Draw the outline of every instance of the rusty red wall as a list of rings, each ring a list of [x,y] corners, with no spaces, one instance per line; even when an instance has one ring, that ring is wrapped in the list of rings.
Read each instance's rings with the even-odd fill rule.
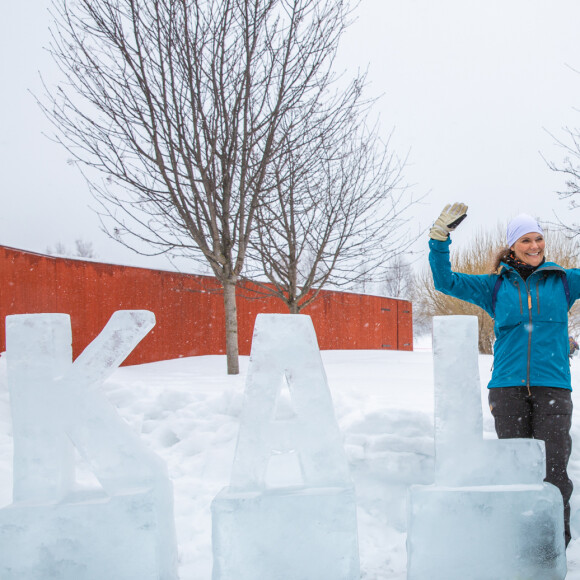
[[[75,357],[95,338],[115,311],[125,309],[143,309],[153,311],[156,317],[156,325],[127,359],[129,365],[181,357],[225,353],[223,296],[219,284],[211,277],[53,257],[0,246],[0,352],[5,350],[5,317],[10,314],[53,312],[70,313],[73,336],[73,353]],[[321,349],[387,349],[412,350],[412,318],[411,303],[407,301],[344,292],[322,291],[319,298],[302,312],[311,316]],[[289,312],[283,302],[273,297],[264,297],[252,292],[252,285],[241,287],[238,294],[239,348],[242,355],[249,355],[255,318],[260,312],[279,313]]]

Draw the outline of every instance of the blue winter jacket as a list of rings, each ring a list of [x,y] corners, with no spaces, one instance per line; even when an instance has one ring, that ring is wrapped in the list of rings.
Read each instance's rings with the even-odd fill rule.
[[[449,248],[451,243],[450,239],[444,242],[433,240],[429,242],[430,249],[429,260],[436,290],[479,306],[494,318],[495,335],[493,372],[488,387],[539,386],[564,388],[571,390],[568,330],[568,310],[580,295],[580,269],[564,269],[553,262],[546,262],[536,269],[525,281],[515,269],[502,262],[501,275],[503,279],[496,296],[495,313],[492,308],[492,297],[498,274],[474,275],[452,272],[450,263]],[[570,294],[568,302],[561,274],[566,274]]]

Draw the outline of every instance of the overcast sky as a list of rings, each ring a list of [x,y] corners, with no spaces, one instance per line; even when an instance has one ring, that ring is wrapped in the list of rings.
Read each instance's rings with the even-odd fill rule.
[[[369,95],[380,97],[376,105],[385,137],[393,130],[392,145],[401,157],[410,154],[405,176],[416,196],[428,194],[416,213],[417,225],[425,226],[435,219],[446,202],[462,201],[470,205],[469,216],[454,237],[459,244],[478,228],[496,224],[522,211],[550,220],[555,209],[562,218],[578,221],[554,193],[563,187],[563,176],[549,170],[541,155],[558,163],[564,155],[548,132],[565,139],[563,126],[580,127],[580,73],[580,41],[580,2],[573,0],[361,0],[356,20],[345,35],[337,67],[349,70],[369,67]],[[39,70],[50,80],[59,73],[43,49],[49,42],[47,0],[4,3],[0,29],[2,91],[0,95],[0,169],[2,173],[2,207],[0,213],[0,244],[42,252],[59,241],[72,248],[77,237],[91,242],[100,260],[164,268],[165,259],[141,259],[110,240],[102,233],[87,186],[76,168],[67,165],[67,153],[41,134],[50,129],[29,91],[40,93]]]

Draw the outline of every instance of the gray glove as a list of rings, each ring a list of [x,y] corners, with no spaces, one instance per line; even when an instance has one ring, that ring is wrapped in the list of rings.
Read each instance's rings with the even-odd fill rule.
[[[430,230],[429,235],[431,239],[442,241],[446,241],[449,235],[449,232],[454,230],[463,220],[467,215],[468,206],[461,203],[455,203],[452,205],[448,204],[434,223]]]

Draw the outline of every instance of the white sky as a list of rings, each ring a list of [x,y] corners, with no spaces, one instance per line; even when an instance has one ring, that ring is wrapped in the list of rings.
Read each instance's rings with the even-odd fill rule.
[[[362,0],[357,12],[358,18],[345,36],[339,61],[340,68],[369,67],[370,94],[381,97],[376,106],[385,135],[394,129],[392,143],[400,156],[410,154],[405,176],[417,195],[429,193],[422,206],[417,208],[417,222],[424,227],[435,219],[445,203],[458,200],[470,205],[469,217],[454,236],[457,243],[469,238],[475,228],[493,225],[523,211],[548,220],[555,208],[563,218],[573,218],[554,192],[563,188],[563,175],[550,172],[540,154],[557,162],[564,156],[547,131],[564,138],[563,126],[580,126],[580,75],[569,68],[580,70],[580,2],[575,0]],[[165,259],[141,259],[107,238],[102,232],[85,182],[76,169],[67,164],[67,153],[41,134],[50,129],[29,91],[41,93],[39,71],[50,81],[59,73],[43,49],[49,42],[47,0],[5,3],[0,29],[0,75],[4,90],[0,92],[0,169],[3,184],[0,217],[0,244],[42,252],[59,241],[72,248],[77,237],[92,242],[99,260],[157,267],[169,266]]]

